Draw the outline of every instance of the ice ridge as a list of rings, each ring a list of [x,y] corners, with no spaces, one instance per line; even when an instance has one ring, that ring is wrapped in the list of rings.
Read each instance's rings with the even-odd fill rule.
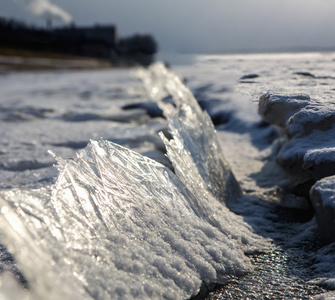
[[[237,197],[241,196],[241,190],[228,164],[223,156],[220,145],[217,139],[216,131],[208,114],[202,110],[192,93],[184,84],[181,79],[170,70],[165,67],[163,63],[157,63],[152,65],[147,69],[142,69],[138,74],[142,79],[149,95],[158,105],[162,109],[164,114],[168,118],[169,129],[173,139],[170,141],[161,134],[167,150],[167,154],[173,164],[176,173],[180,180],[199,197],[208,199],[208,192],[215,198],[224,203]],[[170,102],[165,101],[170,95]]]
[[[114,143],[105,140],[91,141],[86,148],[77,152],[76,158],[65,160],[53,154],[58,162],[59,174],[56,184],[48,188],[28,191],[15,189],[0,193],[0,228],[1,240],[15,256],[19,266],[29,283],[30,296],[34,299],[186,299],[197,294],[202,283],[224,283],[232,276],[237,276],[249,271],[252,267],[244,252],[265,243],[260,237],[256,236],[242,218],[229,211],[225,204],[229,199],[240,195],[239,187],[220,151],[213,126],[208,116],[201,111],[191,93],[173,73],[160,65],[155,65],[148,72],[145,78],[158,85],[151,90],[154,99],[160,92],[159,103],[164,106],[164,97],[172,95],[175,105],[167,104],[164,111],[169,121],[173,140],[163,139],[167,146],[168,155],[174,165],[176,175],[159,163]]]

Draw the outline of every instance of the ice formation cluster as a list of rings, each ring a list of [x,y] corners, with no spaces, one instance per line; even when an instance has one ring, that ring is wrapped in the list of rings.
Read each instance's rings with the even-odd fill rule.
[[[59,174],[57,181],[53,186],[35,190],[10,190],[0,193],[0,228],[1,240],[14,255],[20,269],[28,281],[32,299],[185,299],[197,294],[202,283],[224,283],[231,275],[240,275],[250,270],[251,264],[243,252],[267,243],[254,233],[241,217],[234,214],[224,204],[241,195],[240,188],[222,155],[211,120],[198,106],[191,92],[187,89],[179,78],[161,64],[156,64],[148,70],[141,70],[141,76],[152,99],[157,101],[167,117],[173,139],[163,137],[168,156],[173,164],[175,174],[159,163],[116,144],[105,140],[91,141],[85,149],[79,151],[76,158],[65,160],[52,153],[58,162]],[[1,293],[9,299],[15,299],[17,294],[3,286]]]

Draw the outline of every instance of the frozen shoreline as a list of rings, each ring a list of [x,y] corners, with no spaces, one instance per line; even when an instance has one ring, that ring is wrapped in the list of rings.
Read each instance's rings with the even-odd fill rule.
[[[0,83],[3,93],[0,105],[4,112],[1,117],[4,138],[0,150],[2,154],[0,158],[1,173],[4,177],[3,189],[19,188],[18,195],[27,187],[40,187],[53,182],[56,172],[52,165],[52,157],[46,155],[46,150],[51,148],[63,157],[73,157],[75,152],[86,145],[89,139],[102,137],[122,144],[143,154],[147,154],[172,168],[164,156],[162,143],[157,136],[158,131],[166,131],[166,121],[158,115],[154,117],[149,116],[155,108],[153,104],[143,105],[147,100],[143,89],[138,81],[130,78],[127,71],[118,70],[110,71],[93,71],[84,73],[42,74],[13,74],[2,77]],[[279,57],[269,61],[267,66],[263,65],[256,67],[260,59],[253,60],[248,56],[227,59],[227,57],[200,57],[193,66],[175,68],[178,74],[182,74],[199,102],[207,109],[217,126],[220,146],[244,192],[253,196],[265,195],[271,203],[280,201],[280,192],[277,187],[290,185],[286,176],[273,162],[277,142],[275,130],[262,122],[257,114],[256,101],[261,94],[272,89],[277,92],[284,79],[290,83],[282,88],[294,92],[301,86],[303,92],[316,93],[315,81],[331,82],[333,74],[328,74],[328,78],[305,77],[294,73],[306,71],[305,66],[321,67],[329,57],[317,56],[302,56],[293,69],[285,70],[286,60]],[[267,205],[258,211],[253,211],[258,205],[256,200],[251,200],[248,207],[239,202],[239,206],[231,208],[242,215],[252,229],[265,232],[270,223],[262,219],[266,213],[271,220],[272,216]],[[332,263],[327,271],[322,271],[322,264],[332,260],[331,251],[327,252],[327,260],[322,258],[322,251],[327,251],[322,248],[317,254],[318,276],[325,274],[323,281],[332,286],[333,271]],[[313,226],[309,223],[297,230],[311,230],[308,234],[298,237],[297,232],[292,235],[298,243],[313,236]],[[258,74],[252,77],[238,80],[247,74]],[[227,81],[227,72],[236,77]],[[326,88],[324,84],[319,86],[319,92]],[[273,66],[282,66],[280,72]],[[302,64],[306,59],[310,60],[308,64]],[[133,108],[123,110],[126,105]],[[235,94],[231,88],[235,84]],[[17,86],[17,80],[23,84]],[[123,286],[124,292],[128,288]]]

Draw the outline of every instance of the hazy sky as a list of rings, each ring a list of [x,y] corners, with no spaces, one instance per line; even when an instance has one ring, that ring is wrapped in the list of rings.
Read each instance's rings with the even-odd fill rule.
[[[335,47],[335,0],[164,0],[37,0],[0,0],[0,16],[11,17],[37,24],[45,24],[45,20],[40,16],[34,16],[32,12],[36,14],[50,13],[60,8],[71,15],[77,25],[96,24],[94,23],[107,24],[113,23],[118,26],[120,35],[124,36],[136,33],[151,33],[158,42],[160,49],[182,52],[200,52],[228,50],[294,48],[295,47]],[[23,3],[30,6],[30,10],[24,9]],[[60,9],[59,13],[63,13]]]

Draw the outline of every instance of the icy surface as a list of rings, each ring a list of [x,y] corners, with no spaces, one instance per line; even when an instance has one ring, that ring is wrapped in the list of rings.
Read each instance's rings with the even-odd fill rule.
[[[74,157],[76,152],[86,146],[89,139],[98,140],[102,137],[154,158],[172,168],[170,163],[164,155],[164,146],[157,134],[160,130],[170,139],[166,129],[167,125],[156,105],[148,101],[140,81],[129,78],[128,71],[120,70],[109,71],[5,74],[0,76],[0,126],[2,139],[0,143],[0,166],[2,203],[8,207],[12,222],[17,230],[38,230],[38,234],[51,237],[40,241],[27,234],[27,239],[20,241],[15,231],[8,231],[8,222],[2,217],[5,234],[0,239],[15,247],[10,247],[22,270],[31,283],[30,290],[34,298],[45,299],[45,295],[66,299],[66,295],[59,294],[62,289],[71,298],[85,299],[87,282],[81,273],[72,274],[72,267],[79,271],[83,270],[85,263],[103,277],[88,277],[106,292],[105,286],[109,286],[105,279],[104,269],[94,268],[105,262],[96,256],[89,243],[80,242],[80,233],[72,240],[83,248],[67,249],[65,243],[50,250],[47,246],[50,240],[57,241],[42,230],[53,226],[48,225],[34,226],[40,221],[29,215],[29,203],[40,209],[43,219],[49,211],[44,209],[55,204],[67,206],[58,197],[62,192],[62,188],[51,198],[51,189],[26,191],[33,187],[38,188],[52,183],[57,172],[52,166],[54,159],[45,152],[50,149],[64,158]],[[334,98],[333,86],[335,75],[332,62],[335,57],[332,53],[197,56],[190,66],[173,67],[193,93],[200,106],[207,111],[216,127],[219,146],[222,150],[244,192],[262,195],[266,198],[278,199],[281,190],[275,187],[287,184],[287,178],[273,161],[280,143],[274,129],[260,119],[256,112],[258,100],[264,94],[280,95],[307,94],[317,106],[311,110],[306,108],[308,118],[301,114],[296,114],[286,138],[308,136],[317,140],[320,147],[305,150],[304,161],[306,166],[312,161],[324,162],[332,157],[331,139],[326,134],[332,130],[326,121],[318,130],[310,130],[315,124],[308,125],[309,114],[314,114],[313,119],[319,120],[318,108],[331,108]],[[190,210],[186,209],[185,213],[196,214],[201,222],[227,240],[238,255],[231,262],[240,261],[240,271],[248,269],[250,265],[241,252],[250,252],[264,249],[264,241],[250,232],[254,230],[266,237],[283,238],[287,243],[296,245],[315,239],[313,222],[289,225],[283,229],[272,208],[255,198],[240,198],[228,204],[237,212],[243,215],[243,219],[234,215],[215,199],[208,185],[206,169],[190,175],[181,171],[179,181],[188,182],[187,193],[195,195],[188,198]],[[310,252],[310,260],[318,262],[313,268],[314,277],[321,277],[316,282],[327,284],[334,287],[333,245]],[[193,268],[189,276],[185,273],[177,274],[189,282],[195,283],[192,294],[198,290],[202,278],[218,278],[225,281],[224,271],[216,269],[216,275],[198,275],[206,267]],[[250,281],[257,282],[258,293],[262,294],[262,282],[271,282],[271,277],[266,273],[255,280],[259,273],[252,271],[249,283],[236,278],[236,283],[244,285],[243,295],[247,298]],[[176,106],[177,100],[168,95],[166,81],[156,78],[150,82],[160,83],[156,101]],[[0,296],[24,299],[25,293],[15,297],[14,286],[9,278],[5,278],[6,285],[1,287]],[[157,268],[156,277],[146,285],[148,291],[156,291],[162,275],[161,270],[169,270],[172,262]],[[75,268],[58,250],[76,254],[78,264]],[[165,226],[175,234],[175,242],[185,243],[179,236],[184,236],[183,229]],[[131,292],[132,282],[125,281],[114,295]],[[283,273],[279,276],[287,276],[286,265],[291,265],[284,251],[280,262]],[[174,157],[182,157],[182,163],[190,167],[194,162],[187,152]],[[207,187],[197,194],[210,196],[198,199],[193,179]],[[177,135],[167,143],[186,146],[188,138],[183,135],[179,144]],[[181,253],[177,265],[187,269],[191,264]],[[64,160],[64,165],[82,166],[83,161],[77,158],[69,161]],[[90,201],[80,212],[96,212]],[[226,266],[227,261],[223,259],[217,264],[213,263],[212,255],[207,266],[219,265]],[[279,291],[272,284],[266,288],[270,296]],[[304,289],[308,285],[300,280],[299,284],[292,284],[294,288]],[[160,244],[150,248],[147,253],[159,253]],[[35,224],[31,227],[25,228],[25,215]],[[30,250],[39,252],[30,260],[25,259]],[[269,260],[264,269],[277,272]],[[127,257],[124,249],[117,248],[119,257]],[[178,287],[172,297],[178,292],[186,293],[187,287]],[[175,273],[167,271],[170,277],[164,275],[165,280],[177,277]],[[24,207],[15,212],[10,203]],[[92,226],[88,226],[85,235],[91,236]],[[134,294],[140,284],[137,280],[134,284]],[[69,191],[74,187],[71,183],[63,191]],[[193,228],[186,227],[189,232],[186,236],[192,235]],[[288,237],[287,228],[292,228],[293,233]],[[187,115],[188,110],[184,110],[180,119]],[[89,147],[79,153],[90,153]],[[163,205],[158,214],[163,210],[171,211]],[[192,124],[181,125],[185,127],[192,129]],[[91,173],[96,174],[97,168],[93,167]],[[67,235],[73,227],[66,227]],[[109,148],[114,145],[104,141]],[[299,126],[308,129],[301,132]],[[95,184],[91,190],[101,187]],[[163,288],[168,291],[172,285]],[[69,192],[70,199],[75,193]],[[82,172],[74,172],[80,177]],[[133,254],[137,251],[130,247]],[[149,247],[149,242],[142,247]],[[50,262],[58,262],[50,266]]]
[[[84,148],[90,139],[104,138],[133,149],[141,153],[148,153],[163,163],[168,163],[163,153],[164,146],[157,133],[167,127],[165,121],[160,118],[152,118],[142,109],[125,110],[121,107],[131,103],[135,104],[146,100],[144,89],[141,82],[131,77],[128,70],[98,70],[100,71],[33,73],[11,73],[0,76],[0,132],[1,136],[0,147],[0,171],[2,179],[0,183],[1,188],[20,187],[24,186],[35,187],[43,186],[58,174],[53,166],[54,160],[46,151],[51,148],[63,157],[73,157],[78,149]]]
[[[293,100],[296,95],[303,95],[305,100],[298,101],[301,105],[292,119],[278,110],[281,121],[284,126],[282,133],[285,139],[296,139],[291,143],[287,143],[287,154],[291,156],[294,163],[304,168],[304,180],[312,178],[319,178],[330,174],[334,169],[332,162],[333,155],[333,118],[332,114],[334,102],[334,72],[333,67],[334,53],[302,53],[297,54],[271,54],[249,55],[200,56],[189,71],[183,69],[179,72],[187,79],[188,86],[196,93],[198,87],[204,87],[200,94],[201,98],[212,99],[221,99],[221,107],[225,107],[225,118],[218,136],[225,137],[225,146],[223,150],[237,178],[241,183],[244,190],[259,189],[259,184],[267,186],[274,180],[280,185],[286,183],[282,176],[274,176],[277,166],[270,164],[262,164],[256,160],[261,149],[264,159],[276,155],[278,148],[273,147],[274,153],[267,150],[265,141],[275,141],[276,136],[267,124],[249,122],[252,114],[244,114],[246,103],[241,106],[236,105],[235,99],[238,94],[246,96],[257,105],[260,97],[266,94],[285,96]],[[323,254],[322,249],[310,254],[313,260],[317,257],[319,267],[315,268],[315,277],[324,275],[323,280],[318,281],[334,288],[331,283],[335,277],[333,250],[329,250],[327,256]],[[236,80],[234,101],[226,100],[228,95],[232,98],[230,92],[220,93],[223,86],[220,82],[225,72],[233,74]],[[243,75],[258,74],[255,78],[240,80]],[[299,152],[300,161],[293,157],[295,150]],[[312,231],[308,233],[309,239],[317,238]],[[302,237],[295,237],[292,242],[299,243]],[[244,123],[237,120],[239,115],[243,117]],[[276,144],[280,146],[283,139],[279,139]],[[313,76],[306,76],[302,73],[309,73]],[[256,180],[256,186],[252,180]],[[304,225],[306,229],[310,225]]]

